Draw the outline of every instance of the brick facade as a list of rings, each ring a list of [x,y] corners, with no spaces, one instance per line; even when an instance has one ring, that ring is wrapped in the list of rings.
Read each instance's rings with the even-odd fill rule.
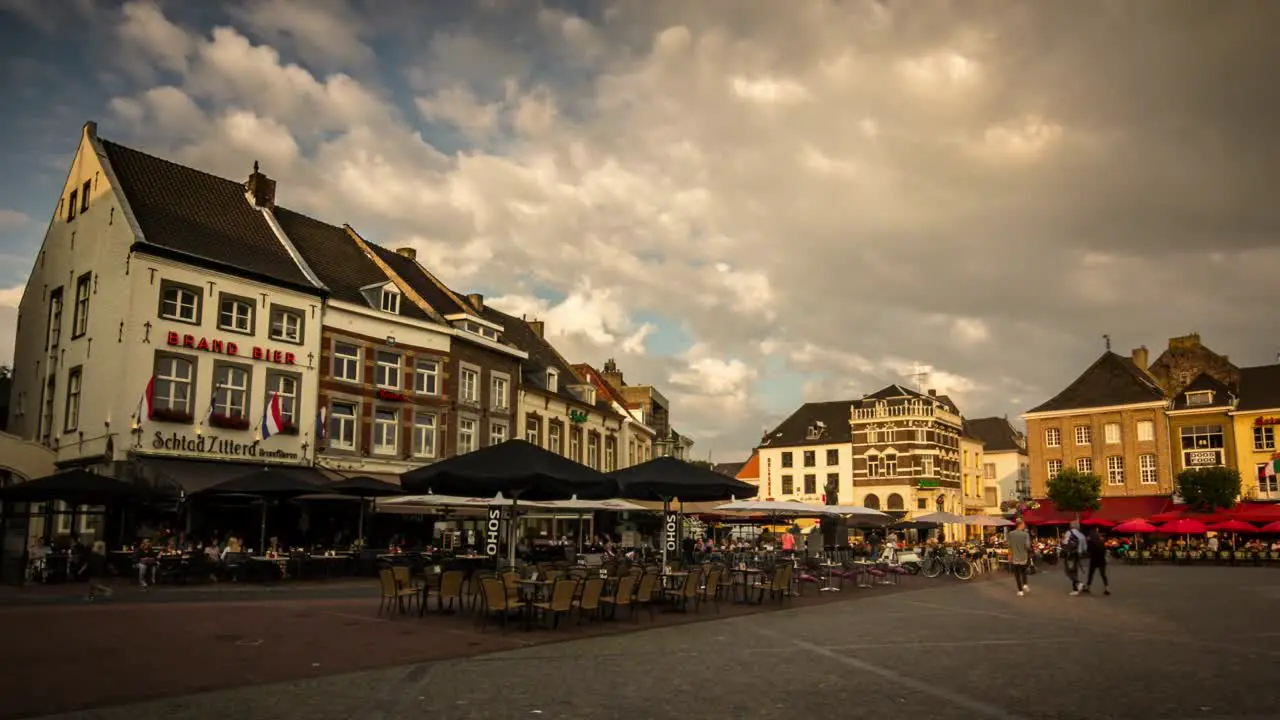
[[[1061,460],[1063,468],[1076,468],[1080,458],[1090,458],[1092,472],[1102,478],[1102,496],[1168,495],[1173,492],[1173,472],[1170,466],[1170,432],[1168,415],[1158,403],[1146,403],[1144,407],[1116,407],[1095,412],[1055,413],[1047,417],[1031,416],[1026,421],[1032,497],[1045,498],[1050,461]],[[1154,455],[1157,471],[1156,484],[1142,484],[1140,476],[1140,458],[1144,455]],[[1115,485],[1109,480],[1107,458],[1119,456],[1123,463],[1123,482]],[[1120,430],[1119,443],[1106,443],[1106,427],[1107,423],[1118,423]],[[1149,420],[1152,424],[1152,439],[1139,441],[1137,424]],[[1089,444],[1081,445],[1076,442],[1077,426],[1089,427]],[[1051,428],[1058,431],[1058,447],[1048,446],[1047,439]]]

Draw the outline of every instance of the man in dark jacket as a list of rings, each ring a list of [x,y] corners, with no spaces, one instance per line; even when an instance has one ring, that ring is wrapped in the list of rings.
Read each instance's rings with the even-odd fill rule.
[[[1087,550],[1090,564],[1086,583],[1082,592],[1091,593],[1091,586],[1096,571],[1102,579],[1104,589],[1104,595],[1110,595],[1108,578],[1106,570],[1107,558],[1107,551],[1104,540],[1096,527],[1091,529],[1087,541]]]

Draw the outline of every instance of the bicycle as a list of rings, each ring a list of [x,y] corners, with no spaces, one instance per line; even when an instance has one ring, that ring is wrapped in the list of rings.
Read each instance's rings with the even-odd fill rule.
[[[972,562],[966,557],[959,554],[952,548],[947,548],[945,552],[941,555],[934,549],[927,550],[920,572],[927,578],[936,578],[944,574],[950,574],[962,581],[966,581],[974,577],[974,568]]]

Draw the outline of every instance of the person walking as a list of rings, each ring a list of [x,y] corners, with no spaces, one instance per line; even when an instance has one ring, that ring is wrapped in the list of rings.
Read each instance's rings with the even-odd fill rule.
[[[1017,593],[1020,598],[1029,590],[1027,580],[1027,572],[1030,561],[1030,540],[1024,519],[1019,516],[1014,530],[1008,532],[1006,538],[1009,554],[1009,560],[1017,588]]]
[[[105,541],[98,540],[92,544],[92,548],[86,551],[82,557],[82,565],[80,570],[88,584],[88,594],[87,599],[91,601],[96,599],[99,594],[109,597],[113,595],[112,589],[101,582],[106,578],[107,559]]]
[[[1072,520],[1070,529],[1062,541],[1062,548],[1065,572],[1071,583],[1071,590],[1070,595],[1075,596],[1079,595],[1082,587],[1079,578],[1079,567],[1081,558],[1086,554],[1088,542],[1086,537],[1080,529],[1080,524],[1079,520]]]
[[[1102,580],[1105,595],[1110,595],[1109,582],[1106,570],[1107,560],[1107,549],[1105,543],[1097,527],[1091,529],[1087,539],[1087,548],[1090,566],[1083,592],[1090,593],[1095,571],[1099,574]]]

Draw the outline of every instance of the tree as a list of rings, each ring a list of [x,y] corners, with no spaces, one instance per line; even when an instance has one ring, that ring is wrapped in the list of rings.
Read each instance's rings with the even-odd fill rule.
[[[1093,473],[1082,473],[1073,469],[1064,469],[1047,482],[1046,495],[1060,511],[1077,513],[1077,519],[1080,513],[1100,508],[1101,479]]]
[[[1219,508],[1231,508],[1241,494],[1242,482],[1239,470],[1232,468],[1215,466],[1211,467],[1188,468],[1179,473],[1176,479],[1176,490],[1185,503],[1197,509],[1209,512]]]

